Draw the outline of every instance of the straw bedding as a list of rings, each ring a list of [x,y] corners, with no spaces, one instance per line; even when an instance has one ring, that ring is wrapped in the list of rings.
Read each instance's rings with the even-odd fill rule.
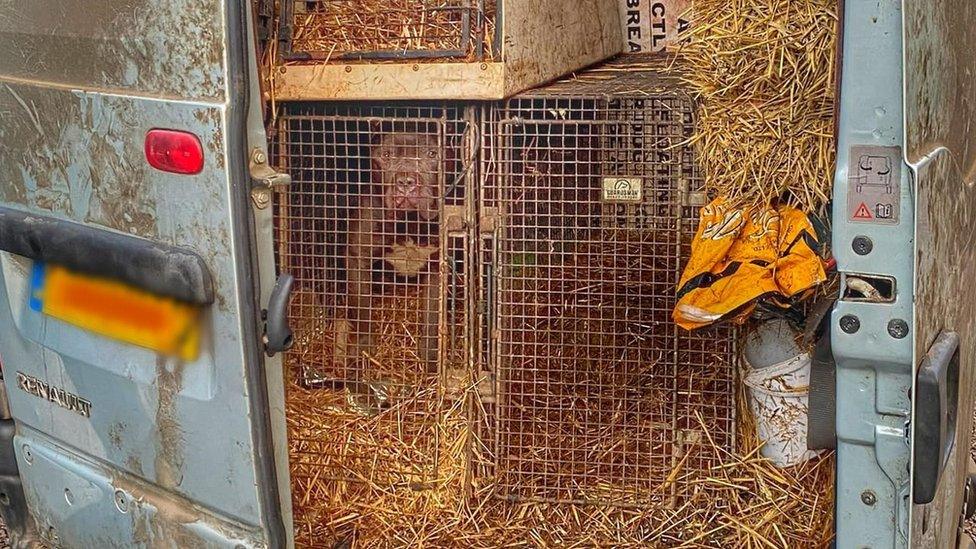
[[[458,50],[462,48],[462,10],[463,2],[420,0],[319,0],[312,2],[297,1],[296,5],[307,4],[303,9],[296,9],[294,17],[293,50],[301,52],[318,52],[330,58],[346,54],[381,51],[434,50]],[[481,31],[484,37],[484,55],[490,59],[494,37],[496,0],[485,0],[485,15]],[[480,58],[474,50],[472,43],[468,56]]]
[[[683,70],[687,70],[687,80],[701,100],[695,140],[707,186],[740,205],[765,205],[779,198],[810,212],[820,212],[830,198],[835,159],[833,122],[835,101],[837,29],[836,0],[694,0],[694,26],[680,51]]]
[[[417,449],[412,440],[401,438],[394,421],[367,420],[343,409],[342,398],[323,391],[306,391],[293,384],[289,392],[288,406],[297,544],[302,547],[332,547],[343,541],[354,547],[774,547],[825,547],[831,539],[832,491],[832,458],[812,462],[791,470],[778,470],[756,455],[756,439],[748,436],[737,453],[727,453],[708,443],[699,450],[713,453],[720,463],[706,473],[686,474],[677,466],[668,479],[702,487],[673,510],[607,507],[565,504],[509,503],[493,498],[487,446],[476,438],[466,416],[470,404],[478,400],[473,389],[456,398],[442,401],[443,409],[433,426],[439,436],[435,472],[423,467],[405,474],[402,470],[415,462]],[[355,466],[360,482],[331,479],[331,474],[352,464],[342,453],[358,443],[381,449],[370,468]],[[430,403],[438,401],[421,391],[414,400],[403,401],[386,413],[403,417],[430,414]],[[318,462],[307,461],[309,438],[332,444],[337,453]],[[395,463],[396,473],[384,473],[377,464]]]
[[[831,458],[816,461],[791,470],[778,470],[759,457],[755,431],[745,415],[739,425],[739,448],[728,452],[726,442],[713,439],[708,417],[696,412],[689,420],[706,436],[689,450],[689,458],[713,464],[704,469],[692,469],[684,459],[653,475],[657,480],[647,493],[670,493],[677,485],[682,489],[674,507],[654,504],[632,507],[554,503],[520,503],[501,496],[498,450],[491,435],[498,408],[476,388],[478,377],[468,372],[466,376],[415,378],[391,401],[391,408],[374,417],[364,416],[349,408],[344,391],[304,389],[296,383],[289,385],[287,405],[296,535],[300,547],[683,547],[824,547],[830,539],[833,483]],[[404,294],[397,306],[384,308],[380,331],[384,334],[371,376],[389,377],[416,361],[408,341],[420,300]],[[607,267],[601,262],[564,269],[563,278],[598,278],[592,270]],[[612,497],[613,477],[604,484],[587,485],[589,497]],[[546,322],[556,327],[575,322],[569,307]],[[593,451],[617,444],[637,444],[637,439],[622,440],[611,433]],[[292,354],[291,379],[299,379],[299,353]],[[659,394],[652,376],[645,380],[646,395]],[[613,262],[612,255],[582,254]],[[577,404],[576,414],[585,414],[586,404]],[[584,442],[586,433],[568,433]],[[606,326],[590,326],[590,332],[604,330]],[[568,351],[566,361],[578,355]]]

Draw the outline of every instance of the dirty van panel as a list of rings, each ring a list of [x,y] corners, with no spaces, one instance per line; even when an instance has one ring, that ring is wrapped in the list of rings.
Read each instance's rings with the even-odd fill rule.
[[[936,347],[941,333],[955,333],[959,336],[958,379],[957,395],[947,390],[946,414],[954,405],[959,409],[954,432],[946,430],[942,447],[950,452],[935,461],[920,458],[919,448],[915,448],[915,505],[912,511],[911,547],[955,547],[964,504],[972,415],[976,366],[972,349],[976,348],[976,302],[971,298],[976,292],[976,250],[971,239],[976,232],[976,145],[972,138],[971,122],[976,116],[976,106],[971,101],[976,87],[971,76],[976,70],[976,60],[971,45],[976,36],[976,6],[964,0],[905,3],[905,59],[906,81],[905,98],[907,161],[915,167],[917,192],[915,362],[924,365],[923,359]],[[920,473],[940,471],[936,491],[921,500],[931,499],[931,503],[921,504]],[[915,402],[916,431],[922,429],[923,408],[932,402]]]
[[[259,343],[248,230],[244,92],[240,78],[229,79],[226,74],[244,74],[242,4],[222,0],[0,1],[0,209],[21,213],[22,226],[9,229],[35,235],[16,253],[0,252],[0,349],[11,410],[17,426],[13,442],[30,512],[42,537],[67,547],[153,546],[271,546],[282,529],[269,477],[271,453],[265,442],[264,384],[258,356]],[[92,256],[118,261],[103,248],[120,239],[96,238],[111,233],[144,241],[163,257],[155,266],[138,255],[116,272],[80,272],[132,283],[153,278],[152,271],[129,277],[134,271],[174,267],[172,259],[185,253],[199,258],[212,284],[212,303],[189,304],[199,309],[194,352],[181,358],[129,343],[34,304],[39,286],[40,258],[50,267],[93,264]],[[144,149],[148,131],[163,128],[195,135],[203,154],[203,168],[191,176],[166,173],[150,166]],[[64,233],[34,232],[31,219],[66,229]],[[53,239],[76,238],[78,249],[52,245]]]
[[[0,0],[0,71],[5,77],[86,89],[98,89],[139,95],[197,100],[220,101],[225,95],[224,44],[224,5],[216,0],[171,0],[164,2],[149,0],[107,0],[95,2],[87,0],[35,1]]]

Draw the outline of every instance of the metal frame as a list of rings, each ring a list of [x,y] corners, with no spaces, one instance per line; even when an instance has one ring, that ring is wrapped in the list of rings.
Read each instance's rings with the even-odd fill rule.
[[[914,265],[914,190],[911,170],[904,163],[901,148],[904,140],[901,0],[845,1],[837,170],[834,189],[833,249],[842,278],[841,287],[846,287],[845,278],[852,273],[894,278],[897,293],[893,303],[874,303],[841,298],[833,313],[832,346],[837,365],[837,466],[836,521],[837,540],[841,547],[908,547],[910,456],[908,439],[914,367],[912,337],[894,338],[888,326],[898,319],[913,333]],[[903,166],[900,171],[901,218],[897,224],[851,223],[848,207],[850,148],[864,145],[898,148],[895,161]],[[874,249],[864,256],[854,250],[857,237],[870,239]]]

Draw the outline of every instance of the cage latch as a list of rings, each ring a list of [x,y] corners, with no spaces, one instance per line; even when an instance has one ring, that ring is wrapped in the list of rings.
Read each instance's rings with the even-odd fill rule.
[[[498,225],[499,212],[498,208],[492,207],[486,207],[481,210],[480,217],[479,226],[484,233],[490,233],[495,231]]]
[[[464,231],[467,226],[466,219],[466,209],[464,206],[448,205],[444,207],[445,229],[449,234]]]
[[[691,191],[689,181],[683,178],[679,183],[679,194],[680,204],[684,207],[704,207],[707,203],[707,193],[704,191]]]

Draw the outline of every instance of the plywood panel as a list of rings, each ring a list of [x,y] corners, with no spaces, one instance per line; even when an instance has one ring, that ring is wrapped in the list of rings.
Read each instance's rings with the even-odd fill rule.
[[[500,99],[505,95],[504,72],[502,63],[429,63],[419,64],[296,65],[285,67],[285,72],[277,77],[276,99],[280,101],[299,100],[344,100],[457,99],[488,100]]]
[[[568,73],[601,61],[621,52],[622,48],[620,15],[615,2],[604,0],[504,0],[504,22],[503,57],[506,68],[506,93],[510,95],[555,79]]]

